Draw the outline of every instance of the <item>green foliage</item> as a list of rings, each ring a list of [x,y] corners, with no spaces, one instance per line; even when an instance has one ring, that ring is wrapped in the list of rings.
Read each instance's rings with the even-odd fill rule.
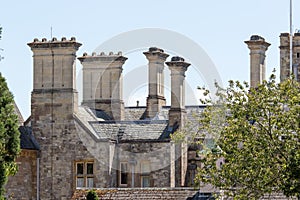
[[[14,111],[13,95],[10,92],[8,88],[4,77],[0,73],[0,199],[2,199],[4,194],[4,186],[7,181],[8,176],[15,174],[17,170],[17,166],[15,160],[18,155],[20,151],[20,134],[18,130],[18,118]]]
[[[276,85],[275,79],[275,75],[271,75],[270,79],[264,82],[256,88],[249,88],[248,84],[244,83],[229,81],[229,86],[225,89],[221,88],[217,86],[217,100],[214,101],[207,99],[203,101],[208,105],[199,119],[199,125],[198,130],[189,136],[189,140],[200,141],[202,148],[200,152],[204,168],[198,169],[196,180],[197,184],[209,183],[221,189],[226,196],[234,197],[232,199],[257,199],[261,196],[275,192],[282,192],[287,196],[300,196],[300,142],[299,138],[300,134],[300,85],[292,78],[288,79]]]
[[[86,198],[88,200],[99,200],[98,196],[95,190],[90,190],[87,195]]]

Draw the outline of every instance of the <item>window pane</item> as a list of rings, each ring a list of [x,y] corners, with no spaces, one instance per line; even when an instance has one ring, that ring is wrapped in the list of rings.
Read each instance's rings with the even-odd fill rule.
[[[77,178],[77,187],[84,187],[84,178]]]
[[[93,179],[94,178],[90,177],[88,178],[87,179],[87,187],[89,188],[93,188]]]
[[[120,179],[120,184],[127,184],[127,163],[121,163]]]
[[[87,174],[91,175],[92,173],[93,175],[93,163],[87,163]]]
[[[148,176],[142,176],[142,187],[150,187],[150,177]]]
[[[77,175],[79,175],[83,174],[83,170],[84,166],[83,168],[83,163],[77,163]]]
[[[121,163],[121,171],[123,172],[127,172],[127,163]]]

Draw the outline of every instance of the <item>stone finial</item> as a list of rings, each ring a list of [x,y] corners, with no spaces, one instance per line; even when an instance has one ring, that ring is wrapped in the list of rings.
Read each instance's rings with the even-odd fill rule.
[[[56,42],[57,40],[56,36],[55,38],[54,36],[52,39],[52,42]]]
[[[66,41],[66,37],[62,37],[61,40],[62,41]]]
[[[83,54],[84,57],[89,55],[85,52]]]
[[[109,52],[110,57],[112,55],[114,55],[113,52]]]
[[[69,40],[75,42],[76,40],[76,38],[75,37],[71,37],[71,40]]]
[[[38,38],[34,38],[33,42],[39,42],[39,39]]]
[[[104,56],[105,54],[106,53],[102,52],[101,51],[100,56]]]
[[[96,56],[96,52],[92,52],[92,56]]]
[[[47,42],[47,39],[46,38],[42,38],[42,42]]]
[[[117,55],[122,56],[122,52],[120,50],[117,54]]]

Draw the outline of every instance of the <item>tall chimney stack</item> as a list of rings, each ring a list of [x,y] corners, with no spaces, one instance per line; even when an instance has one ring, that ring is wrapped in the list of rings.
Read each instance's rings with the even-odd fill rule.
[[[98,55],[94,52],[91,56],[84,53],[83,56],[78,58],[83,66],[83,99],[82,104],[94,109],[101,110],[105,112],[109,115],[111,119],[116,120],[124,120],[124,109],[123,94],[122,90],[123,84],[122,75],[123,65],[127,59],[126,57],[122,56],[121,52],[114,54],[111,51],[108,56],[103,52]]]
[[[266,67],[265,62],[266,52],[270,44],[266,42],[264,38],[260,36],[256,35],[252,35],[249,41],[245,41],[245,42],[250,50],[250,86],[253,87],[257,87],[259,83],[260,85],[264,79],[265,80]]]
[[[76,86],[76,53],[81,44],[77,42],[75,38],[67,39],[64,37],[60,40],[54,37],[50,40],[43,38],[41,41],[37,39],[28,44],[33,52],[33,89],[31,99],[31,127],[35,137],[40,145],[39,158],[40,175],[39,184],[40,199],[61,199],[65,198],[69,199],[70,193],[74,186],[73,182],[70,176],[66,176],[66,171],[70,172],[74,169],[72,165],[64,165],[67,163],[73,163],[76,153],[76,148],[72,148],[77,144],[76,139],[77,133],[75,124],[74,113],[76,113],[78,108],[78,104]]]
[[[144,56],[145,55],[149,62],[148,67],[148,91],[146,115],[146,118],[154,118],[159,111],[160,113],[161,107],[166,105],[166,100],[164,96],[164,63],[169,55],[165,53],[164,52],[163,50],[155,47],[150,47],[148,52],[143,52]]]
[[[188,68],[190,65],[190,63],[185,62],[183,58],[176,56],[172,57],[171,61],[165,63],[168,65],[171,72],[171,107],[169,111],[169,125],[174,128],[181,127],[183,126],[186,118],[185,103],[185,73]]]
[[[280,51],[280,81],[283,81],[289,77],[291,73],[290,68],[290,38],[291,38],[289,33],[281,33],[280,38],[280,47],[279,45]],[[293,51],[292,62],[293,70],[293,74],[298,77],[296,77],[299,83],[300,81],[300,32],[298,32],[293,34],[293,45],[292,47]]]

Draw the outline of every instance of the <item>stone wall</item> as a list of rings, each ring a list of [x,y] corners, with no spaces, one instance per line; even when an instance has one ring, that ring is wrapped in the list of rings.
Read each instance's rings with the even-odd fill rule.
[[[132,141],[129,143],[121,143],[116,145],[117,150],[115,151],[114,164],[114,168],[118,171],[120,162],[128,163],[129,169],[128,179],[128,183],[126,187],[141,187],[141,176],[146,175],[150,177],[150,187],[170,187],[171,178],[170,176],[171,150],[170,152],[171,147],[170,142],[142,142]],[[142,165],[146,163],[150,168],[143,172]],[[131,177],[134,176],[134,179]],[[134,184],[131,182],[134,181]]]
[[[35,200],[36,198],[36,193],[37,171],[37,151],[35,150],[27,150],[23,149],[21,152],[20,156],[18,157],[16,161],[18,165],[18,171],[16,175],[12,176],[10,176],[6,185],[6,193],[8,197],[12,197],[14,199],[22,200],[26,200],[30,199]]]

